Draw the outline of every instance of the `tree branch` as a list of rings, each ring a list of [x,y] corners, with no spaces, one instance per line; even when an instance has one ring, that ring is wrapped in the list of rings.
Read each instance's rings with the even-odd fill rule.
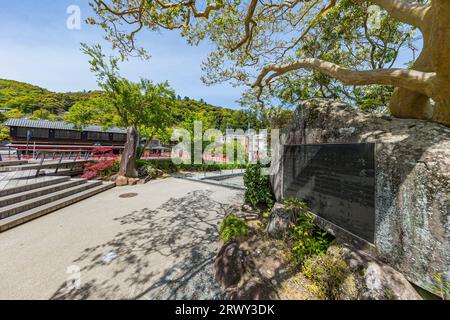
[[[416,3],[410,2],[413,0],[370,0],[374,3],[385,9],[390,15],[400,21],[413,26],[423,29],[426,25],[426,19],[427,15],[431,8],[431,5],[424,5]]]
[[[243,39],[231,49],[231,52],[233,52],[239,48],[248,41],[250,40],[252,33],[252,31],[250,27],[250,24],[256,24],[253,19],[253,17],[256,7],[258,0],[252,0],[247,11],[247,13],[244,21],[245,29],[245,35]]]
[[[432,82],[436,77],[436,73],[404,69],[382,69],[363,71],[350,70],[336,64],[313,58],[305,58],[290,64],[278,65],[268,65],[264,67],[254,83],[252,85],[253,88],[257,87],[261,88],[269,84],[274,78],[294,70],[303,69],[315,70],[337,79],[345,85],[361,86],[375,84],[390,85],[407,89],[412,91],[419,92],[428,96],[432,96]]]

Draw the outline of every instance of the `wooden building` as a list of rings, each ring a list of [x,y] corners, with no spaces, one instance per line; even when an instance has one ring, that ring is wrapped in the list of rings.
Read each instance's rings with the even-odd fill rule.
[[[55,149],[68,150],[80,148],[86,149],[102,147],[106,147],[118,151],[123,149],[126,139],[126,130],[121,128],[112,127],[104,130],[101,126],[87,125],[81,131],[75,125],[56,121],[17,119],[8,119],[3,125],[10,127],[10,142],[9,147],[19,149],[29,149],[33,148],[38,149],[45,149],[50,148]]]

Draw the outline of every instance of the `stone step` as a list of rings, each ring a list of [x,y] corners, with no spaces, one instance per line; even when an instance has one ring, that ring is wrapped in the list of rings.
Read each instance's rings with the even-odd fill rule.
[[[16,193],[2,197],[0,197],[0,207],[3,207],[21,202],[28,200],[46,195],[51,193],[70,188],[78,185],[86,183],[88,181],[85,179],[73,179],[68,181],[64,181],[56,184],[52,184],[52,185]]]
[[[83,184],[62,190],[48,194],[35,198],[17,203],[0,208],[0,219],[3,219],[30,209],[50,203],[69,196],[75,194],[79,193],[91,188],[101,185],[103,183],[100,181],[89,181]]]
[[[0,232],[3,232],[7,230],[29,221],[50,213],[57,210],[75,203],[99,193],[107,190],[114,187],[116,183],[109,182],[103,183],[99,182],[101,183],[93,187],[83,191],[43,205],[17,214],[4,219],[0,219]],[[87,184],[94,184],[90,180]]]
[[[73,168],[69,169],[64,168],[60,169],[56,172],[56,174],[54,170],[42,170],[40,174],[41,174],[44,176],[79,176],[83,174],[84,170],[83,168]]]
[[[42,178],[42,181],[38,181],[34,183],[25,184],[20,186],[10,188],[6,188],[0,191],[0,197],[8,196],[9,195],[18,193],[43,187],[56,184],[70,180],[70,177],[66,176],[60,176],[62,177],[48,178],[49,179]]]
[[[7,161],[0,161],[0,166],[10,166],[19,165],[28,164],[28,161],[26,160],[11,160]]]
[[[7,166],[0,166],[0,172],[22,171],[29,170],[47,169],[54,168],[61,168],[76,167],[83,166],[89,160],[70,160],[66,161],[58,162],[60,161],[54,161],[44,162],[43,164],[37,163],[30,163],[21,165]]]

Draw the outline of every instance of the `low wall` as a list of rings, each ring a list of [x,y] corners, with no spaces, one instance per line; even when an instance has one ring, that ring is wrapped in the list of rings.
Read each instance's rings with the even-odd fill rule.
[[[446,279],[450,281],[450,128],[430,122],[410,119],[397,119],[389,116],[368,114],[341,102],[324,99],[313,99],[304,102],[298,107],[294,121],[282,140],[283,144],[352,143],[375,143],[376,177],[375,220],[375,246],[378,257],[400,271],[412,282],[426,289],[433,285],[433,274],[442,273]],[[272,182],[277,199],[282,200],[282,169],[272,177]]]

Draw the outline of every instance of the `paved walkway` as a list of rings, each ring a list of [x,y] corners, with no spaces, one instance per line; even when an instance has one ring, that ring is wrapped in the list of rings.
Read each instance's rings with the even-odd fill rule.
[[[190,180],[197,181],[201,181],[205,183],[209,183],[214,185],[218,185],[245,190],[244,182],[243,177],[245,170],[243,169],[236,169],[234,170],[224,170],[208,172],[198,172],[192,173],[193,172],[182,173],[178,176]]]
[[[170,178],[151,182],[145,185],[115,188],[8,231],[0,234],[0,299],[161,299],[208,299],[223,298],[223,293],[214,280],[212,267],[217,248],[218,226],[228,206],[242,203],[242,191],[180,179]],[[137,197],[119,198],[123,193],[137,193]]]

